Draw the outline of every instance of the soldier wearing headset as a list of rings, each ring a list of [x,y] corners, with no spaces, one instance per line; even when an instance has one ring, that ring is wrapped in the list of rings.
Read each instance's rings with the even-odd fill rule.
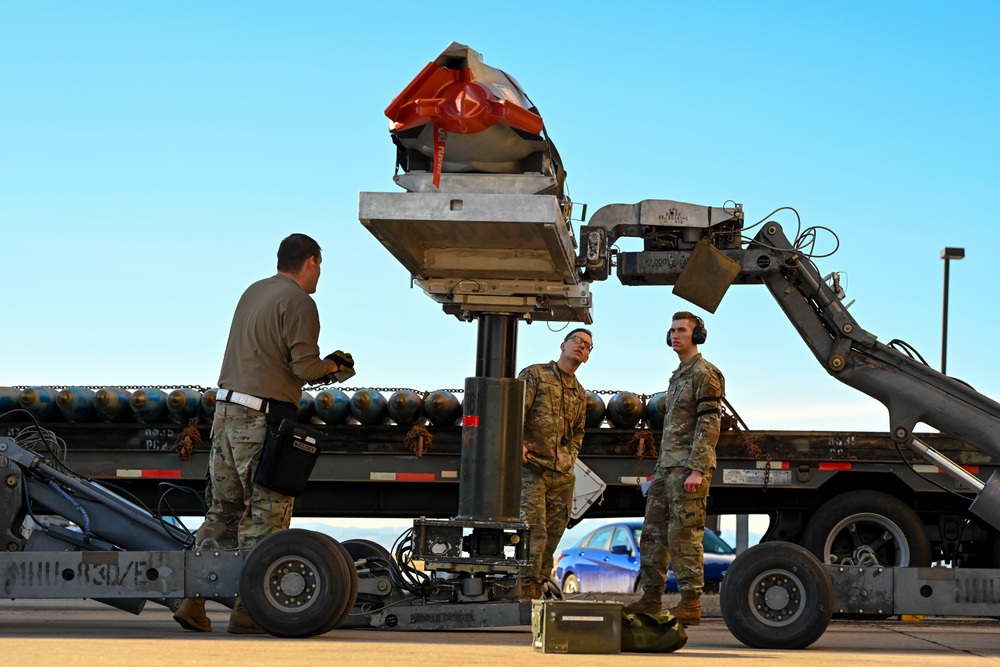
[[[664,413],[664,423],[659,456],[648,492],[640,546],[643,595],[638,601],[625,607],[625,612],[661,613],[667,567],[672,561],[681,597],[680,604],[668,610],[684,625],[699,625],[701,616],[700,598],[704,584],[703,543],[707,498],[713,470],[716,466],[716,445],[719,437],[721,416],[720,403],[726,390],[723,374],[699,354],[698,345],[705,343],[707,333],[703,320],[689,311],[674,313],[666,341],[678,356],[680,364],[670,378]]]

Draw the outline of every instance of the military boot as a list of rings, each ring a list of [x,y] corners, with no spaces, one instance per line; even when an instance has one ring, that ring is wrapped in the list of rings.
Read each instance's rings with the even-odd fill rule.
[[[700,598],[692,594],[682,593],[682,597],[680,603],[668,610],[682,625],[687,626],[700,625],[701,615],[701,609]]]
[[[542,586],[538,581],[522,579],[519,583],[518,599],[522,602],[530,602],[535,599],[538,599],[542,597]]]
[[[641,612],[653,614],[659,614],[662,610],[662,605],[663,587],[654,587],[645,589],[641,597],[636,601],[627,605],[623,609],[623,613],[632,613]]]
[[[227,632],[233,634],[265,634],[265,632],[254,623],[246,612],[244,608],[241,600],[238,600],[230,615]]]
[[[178,609],[173,615],[173,619],[181,625],[184,629],[199,632],[212,632],[211,620],[206,616],[205,607],[206,602],[205,598],[186,598],[181,603]]]

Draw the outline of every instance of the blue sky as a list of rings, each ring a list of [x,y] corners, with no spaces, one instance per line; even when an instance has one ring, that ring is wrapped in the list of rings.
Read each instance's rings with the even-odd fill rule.
[[[518,79],[538,107],[566,165],[570,195],[593,211],[606,204],[665,198],[707,205],[741,202],[753,223],[781,205],[797,208],[805,226],[821,225],[837,232],[841,250],[818,262],[821,272],[842,271],[854,318],[884,342],[900,337],[940,365],[943,246],[966,247],[966,259],[952,264],[948,370],[990,396],[1000,396],[997,362],[987,335],[997,325],[990,295],[992,253],[1000,235],[991,210],[998,188],[1000,55],[995,48],[997,3],[855,2],[661,2],[551,2],[419,7],[410,3],[211,3],[57,2],[5,3],[0,10],[0,263],[5,277],[0,338],[0,385],[214,385],[234,305],[247,284],[273,273],[276,244],[293,230],[314,236],[324,248],[323,274],[316,297],[323,325],[320,348],[352,351],[359,371],[351,386],[459,388],[475,368],[475,325],[453,320],[409,281],[407,273],[357,220],[358,191],[393,191],[394,152],[383,111],[396,94],[451,41],[466,43]],[[763,287],[734,287],[707,324],[711,334],[702,352],[726,374],[729,397],[751,428],[885,430],[888,421],[881,405],[826,376]],[[623,287],[615,279],[593,286],[595,351],[579,375],[586,388],[651,394],[664,388],[677,359],[663,343],[671,312],[689,307],[663,287]],[[562,335],[540,323],[520,326],[519,367],[554,357]],[[827,234],[819,249],[833,249]]]

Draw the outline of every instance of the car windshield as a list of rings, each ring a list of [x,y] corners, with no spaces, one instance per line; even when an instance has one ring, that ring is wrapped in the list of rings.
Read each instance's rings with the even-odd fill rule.
[[[705,553],[725,554],[733,554],[734,550],[723,540],[711,530],[706,529],[704,533],[703,545]]]

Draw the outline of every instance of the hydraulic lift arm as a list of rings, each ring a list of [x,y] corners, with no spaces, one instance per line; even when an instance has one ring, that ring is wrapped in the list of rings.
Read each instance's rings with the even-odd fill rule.
[[[1000,481],[992,477],[986,484],[913,436],[913,428],[920,422],[963,440],[985,453],[1000,458],[1000,404],[966,385],[882,343],[858,324],[846,309],[836,273],[831,283],[824,279],[808,255],[786,237],[780,224],[766,221],[752,240],[741,239],[742,209],[739,205],[720,209],[669,201],[647,200],[635,205],[613,205],[600,209],[581,231],[581,250],[576,263],[592,281],[608,278],[611,266],[611,244],[623,235],[644,238],[644,251],[617,253],[618,278],[625,285],[675,285],[674,292],[713,313],[728,286],[734,283],[763,283],[818,361],[833,377],[881,402],[888,409],[892,439],[920,453],[978,495],[969,509],[1000,530]]]

